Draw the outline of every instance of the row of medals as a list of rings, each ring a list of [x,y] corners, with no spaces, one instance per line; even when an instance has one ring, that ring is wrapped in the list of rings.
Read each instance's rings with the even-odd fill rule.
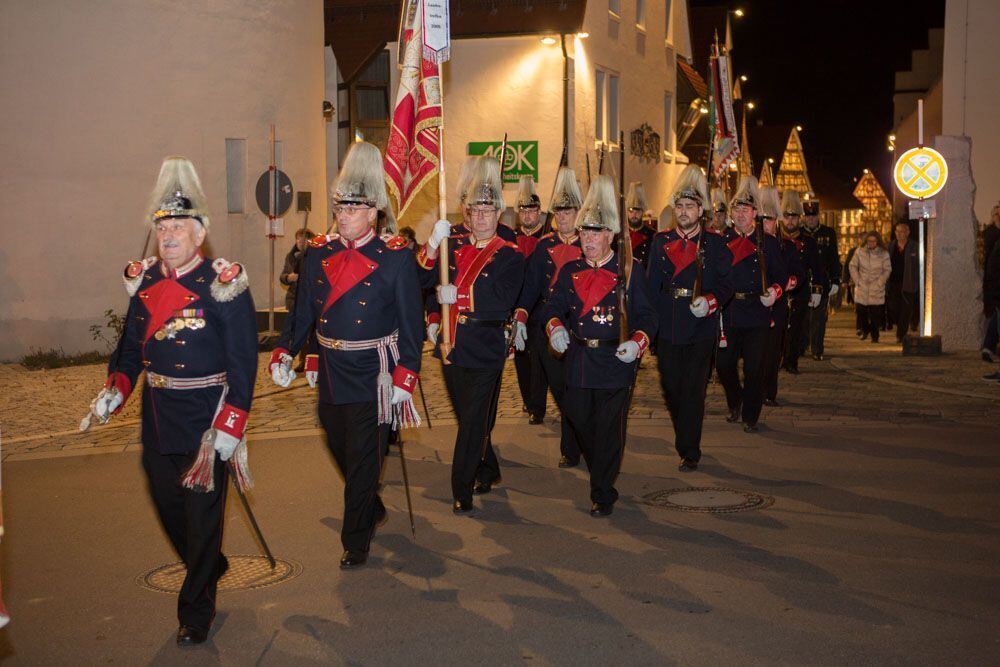
[[[592,310],[593,310],[592,320],[600,324],[605,324],[614,321],[614,313],[612,307],[595,306]]]
[[[154,334],[154,338],[159,341],[175,338],[176,334],[186,328],[196,330],[204,328],[206,323],[203,318],[188,317],[188,318],[177,317],[168,322]]]

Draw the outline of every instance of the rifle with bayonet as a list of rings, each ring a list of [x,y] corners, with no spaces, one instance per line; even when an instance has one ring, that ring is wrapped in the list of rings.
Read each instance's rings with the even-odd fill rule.
[[[624,155],[624,133],[623,130],[620,134],[619,185],[619,203],[620,231],[618,237],[618,277],[616,285],[616,295],[619,314],[619,343],[629,340],[630,334],[628,321],[627,300],[627,291],[632,269],[632,254],[631,241],[627,229],[625,206]]]

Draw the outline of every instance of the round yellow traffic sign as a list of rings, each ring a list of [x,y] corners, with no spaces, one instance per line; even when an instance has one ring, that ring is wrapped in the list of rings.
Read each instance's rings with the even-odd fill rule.
[[[926,147],[911,148],[903,153],[897,161],[894,168],[894,182],[901,193],[908,197],[915,199],[922,199],[932,197],[941,191],[947,181],[948,171],[946,162],[943,156],[934,149]]]

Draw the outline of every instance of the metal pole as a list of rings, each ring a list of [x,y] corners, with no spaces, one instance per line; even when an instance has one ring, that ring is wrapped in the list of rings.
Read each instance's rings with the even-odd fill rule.
[[[927,335],[925,328],[926,276],[925,263],[925,232],[926,218],[922,215],[918,222],[919,267],[919,288],[920,292],[919,305],[919,336],[923,336]]]
[[[268,321],[268,336],[274,331],[274,291],[275,249],[274,224],[276,204],[276,185],[277,181],[275,159],[275,125],[271,123],[269,133],[270,157],[269,175],[268,234],[270,241],[269,272],[269,298]]]

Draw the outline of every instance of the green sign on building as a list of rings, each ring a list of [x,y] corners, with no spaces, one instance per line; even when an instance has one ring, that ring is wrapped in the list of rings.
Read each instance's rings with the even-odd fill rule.
[[[503,168],[503,182],[508,183],[517,183],[522,175],[530,175],[534,181],[538,183],[538,140],[533,141],[508,141]],[[493,142],[468,142],[467,155],[472,156],[484,155],[499,159],[502,141]]]

